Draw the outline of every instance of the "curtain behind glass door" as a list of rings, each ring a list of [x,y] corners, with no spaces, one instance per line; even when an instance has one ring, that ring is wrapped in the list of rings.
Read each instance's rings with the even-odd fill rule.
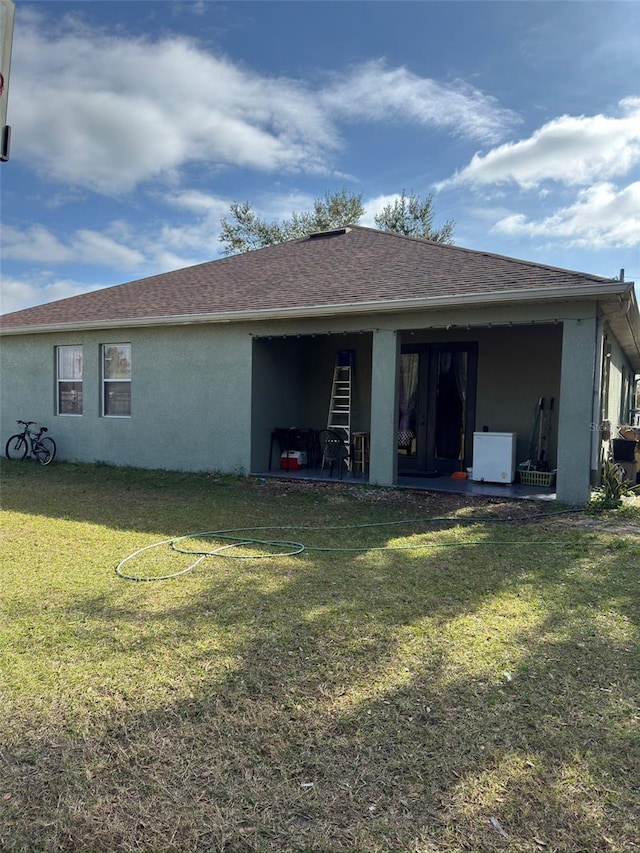
[[[400,355],[399,417],[398,426],[398,452],[406,456],[415,456],[416,452],[417,420],[417,396],[420,358],[419,353],[405,353]]]

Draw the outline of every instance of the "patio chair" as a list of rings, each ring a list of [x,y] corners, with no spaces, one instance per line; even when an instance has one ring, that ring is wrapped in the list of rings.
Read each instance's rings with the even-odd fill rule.
[[[350,449],[344,438],[336,431],[328,429],[319,430],[318,437],[321,455],[321,466],[320,475],[322,477],[325,467],[329,468],[329,476],[333,476],[334,465],[339,471],[341,480],[343,476],[343,470],[349,459],[350,455]]]

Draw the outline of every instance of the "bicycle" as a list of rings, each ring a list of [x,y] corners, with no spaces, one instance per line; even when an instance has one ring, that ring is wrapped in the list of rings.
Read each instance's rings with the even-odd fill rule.
[[[13,460],[24,460],[30,450],[32,455],[39,464],[48,466],[53,460],[56,453],[56,446],[54,440],[50,437],[42,437],[48,431],[47,427],[42,426],[37,433],[31,431],[30,427],[36,423],[17,420],[18,424],[24,427],[23,432],[12,436],[8,439],[5,449],[7,458]]]

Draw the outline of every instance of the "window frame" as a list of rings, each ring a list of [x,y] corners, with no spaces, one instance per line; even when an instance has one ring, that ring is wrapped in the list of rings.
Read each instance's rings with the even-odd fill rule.
[[[55,408],[56,416],[67,417],[82,417],[84,413],[84,353],[82,344],[63,344],[55,346]],[[64,350],[74,350],[79,351],[80,357],[80,378],[70,378],[61,376],[61,356]],[[79,411],[63,411],[61,404],[61,386],[64,384],[71,384],[79,386],[79,407]],[[78,394],[78,389],[74,389],[73,393]]]
[[[101,383],[101,417],[110,418],[130,418],[132,414],[132,394],[131,390],[132,376],[132,346],[130,342],[109,342],[100,345]],[[106,360],[108,350],[113,347],[128,348],[129,376],[127,377],[110,378],[106,376]],[[113,413],[107,411],[107,386],[112,383],[121,385],[125,383],[129,385],[128,413]]]

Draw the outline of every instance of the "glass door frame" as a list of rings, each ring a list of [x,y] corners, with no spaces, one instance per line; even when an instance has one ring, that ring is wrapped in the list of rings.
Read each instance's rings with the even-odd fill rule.
[[[400,474],[426,475],[430,473],[451,473],[456,470],[464,470],[471,465],[473,450],[473,434],[475,427],[478,345],[475,341],[462,342],[414,343],[401,345],[401,356],[416,353],[419,359],[418,374],[415,392],[415,412],[411,423],[415,428],[415,436],[411,445],[414,453],[398,448],[398,470]],[[439,355],[448,352],[467,352],[465,401],[462,426],[463,436],[462,458],[452,459],[439,458],[436,454],[437,428],[437,403]]]

